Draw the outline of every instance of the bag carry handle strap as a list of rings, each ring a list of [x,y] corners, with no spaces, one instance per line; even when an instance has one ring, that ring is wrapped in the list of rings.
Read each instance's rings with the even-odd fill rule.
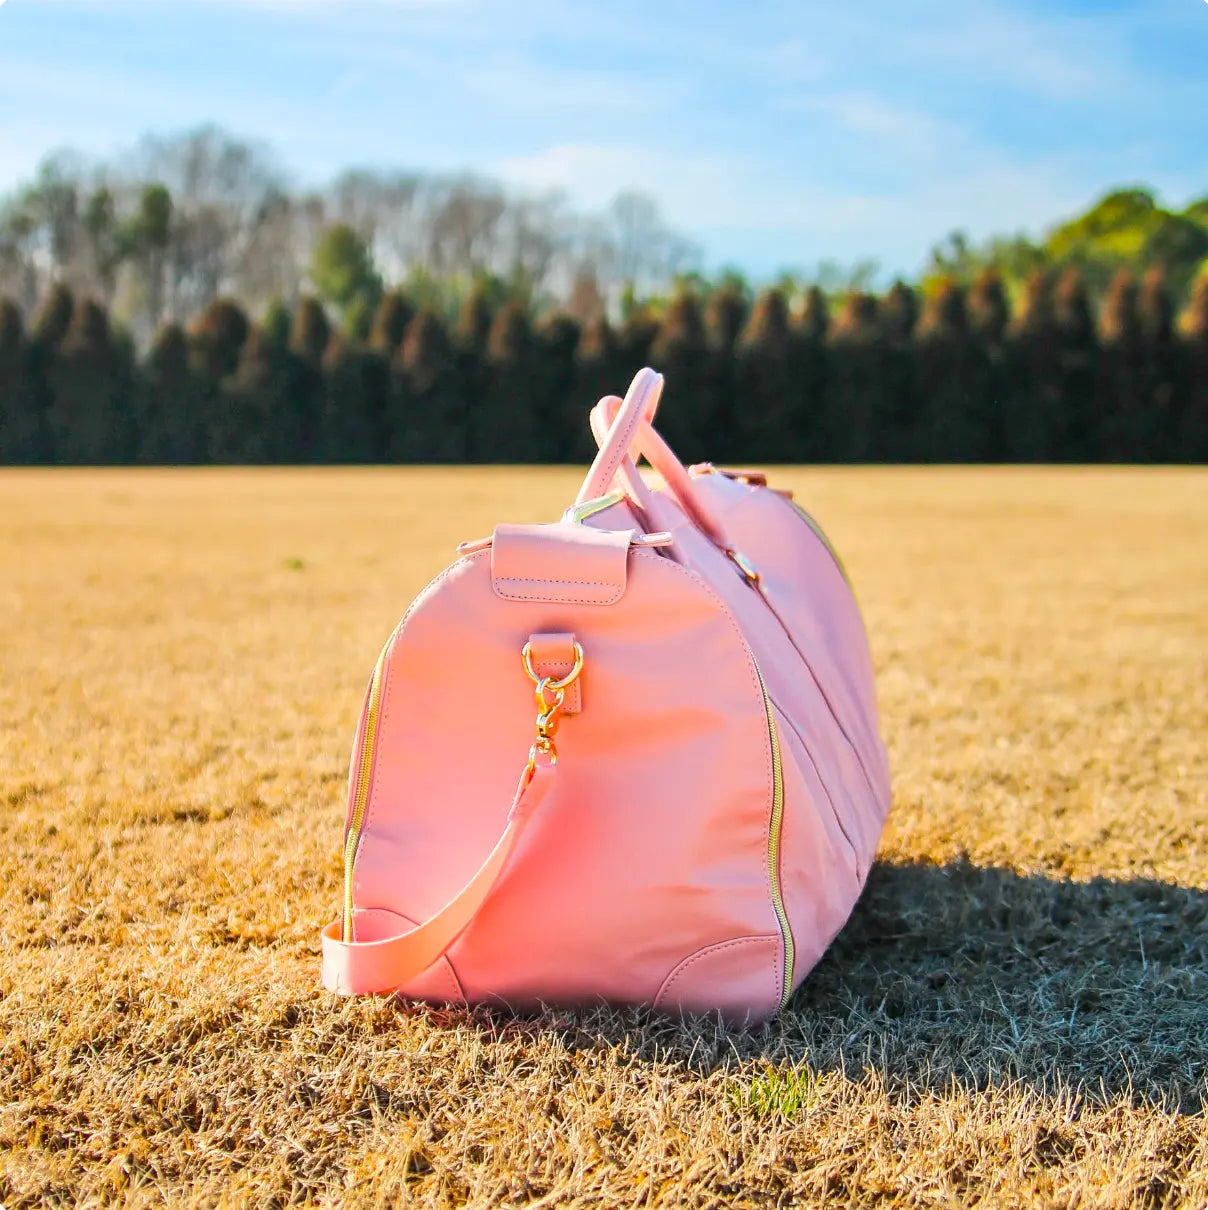
[[[624,402],[611,395],[600,400],[590,414],[591,427],[601,451],[593,465],[593,471],[606,450],[613,451],[618,441],[628,441],[613,473],[623,475],[628,487],[635,478],[641,483],[634,461],[634,454],[644,457],[663,479],[669,491],[696,526],[722,551],[731,549],[723,525],[697,493],[691,477],[677,456],[653,426],[654,407],[626,410],[631,398],[628,394]],[[642,375],[655,372],[643,369],[634,380],[634,386]],[[662,388],[662,376],[659,374],[659,395]]]
[[[607,486],[605,491],[615,490],[617,486],[634,502],[645,524],[651,528],[657,528],[654,518],[657,514],[657,504],[654,493],[639,473],[631,457],[625,456],[621,461],[612,481]],[[623,402],[619,396],[606,396],[598,402],[591,415],[607,404],[610,410],[619,408]],[[593,420],[593,430],[598,444],[603,444],[607,437],[607,423],[600,433],[596,434]],[[585,484],[576,505],[599,498],[585,495],[587,488]]]
[[[554,739],[567,691],[574,686],[584,667],[583,647],[569,635],[574,659],[570,673],[557,679],[538,670],[548,652],[534,650],[534,642],[545,636],[533,636],[521,651],[525,671],[534,684],[537,704],[536,734],[502,834],[475,874],[451,900],[425,922],[404,931],[360,940],[344,940],[344,925],[354,923],[337,919],[322,930],[322,982],[327,989],[344,994],[392,993],[427,969],[446,952],[481,909],[504,870],[527,823],[553,787],[557,760]],[[375,930],[382,913],[372,916]]]
[[[475,874],[447,904],[425,922],[409,930],[372,940],[347,942],[342,940],[342,920],[335,920],[322,931],[322,977],[325,988],[343,994],[392,993],[410,981],[443,955],[478,913],[505,868],[527,823],[554,785],[556,763],[551,754],[537,753],[521,778],[502,834]]]
[[[630,455],[630,449],[641,425],[652,421],[663,389],[664,377],[646,366],[635,375],[623,401],[618,399],[616,413],[606,438],[598,442],[600,447],[575,501],[575,505],[604,496],[612,489],[614,481],[626,462],[636,478]]]

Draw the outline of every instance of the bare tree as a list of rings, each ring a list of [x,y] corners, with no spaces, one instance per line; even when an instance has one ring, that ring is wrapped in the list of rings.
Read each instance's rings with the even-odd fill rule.
[[[338,224],[353,229],[369,250],[388,287],[401,282],[447,313],[455,309],[473,281],[487,279],[533,306],[566,301],[575,293],[578,307],[595,310],[585,291],[614,309],[626,284],[644,291],[660,289],[699,260],[699,250],[667,227],[652,199],[638,192],[622,193],[604,215],[576,214],[557,193],[518,197],[488,178],[352,169],[318,192],[293,191],[268,150],[211,126],[169,137],[150,137],[112,163],[89,164],[67,152],[48,157],[31,183],[0,203],[0,288],[29,312],[54,281],[108,303],[144,346],[166,320],[187,321],[224,294],[236,297],[253,313],[275,300],[294,306],[307,288],[314,248],[324,232]]]

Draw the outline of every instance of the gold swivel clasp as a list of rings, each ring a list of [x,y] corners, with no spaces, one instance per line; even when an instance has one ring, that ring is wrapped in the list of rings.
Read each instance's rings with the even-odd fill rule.
[[[574,664],[569,674],[560,679],[540,676],[533,667],[531,644],[526,642],[522,652],[522,658],[525,671],[534,684],[537,709],[535,742],[530,750],[528,768],[530,774],[535,767],[538,754],[547,755],[551,764],[556,763],[557,758],[554,743],[554,736],[557,730],[560,710],[564,702],[567,688],[576,681],[583,669],[584,655],[581,645],[574,641]]]

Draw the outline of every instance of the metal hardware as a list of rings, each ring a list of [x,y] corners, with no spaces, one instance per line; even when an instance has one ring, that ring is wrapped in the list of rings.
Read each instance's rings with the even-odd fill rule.
[[[740,552],[732,548],[727,548],[726,555],[737,567],[749,585],[756,588],[760,588],[761,580],[760,574],[748,558]]]
[[[603,496],[590,499],[567,509],[563,515],[563,522],[581,524],[589,517],[622,502],[625,498],[622,492],[614,492]]]
[[[347,943],[354,941],[353,924],[353,879],[356,858],[370,790],[370,776],[377,744],[381,697],[386,662],[394,636],[393,634],[382,650],[376,663],[367,694],[360,744],[354,760],[355,778],[353,788],[351,809],[344,847],[344,903],[342,940]]]
[[[575,659],[571,672],[561,680],[555,681],[550,678],[543,678],[533,669],[532,660],[531,642],[526,642],[522,651],[522,658],[526,673],[536,686],[545,681],[550,690],[565,690],[577,679],[582,670],[584,662],[584,654],[582,646],[575,640],[573,646]]]
[[[743,468],[731,468],[719,467],[707,462],[692,465],[689,469],[689,473],[695,476],[710,474],[718,474],[728,479],[740,482],[755,487],[766,487],[768,482],[766,472],[759,470]]]
[[[531,776],[535,768],[538,755],[548,756],[550,765],[556,764],[557,756],[554,739],[559,723],[559,713],[564,701],[567,688],[577,680],[584,666],[584,653],[581,645],[575,640],[573,644],[575,659],[571,672],[559,680],[538,675],[532,665],[531,643],[526,642],[522,651],[522,661],[526,673],[535,685],[535,695],[538,713],[535,724],[536,738],[530,750],[526,774]]]
[[[780,865],[781,853],[781,840],[785,802],[782,751],[773,712],[773,705],[761,669],[751,656],[761,690],[772,757],[772,809],[768,832],[767,862],[771,899],[782,939],[783,967],[779,1006],[782,1010],[791,996],[793,971],[795,963],[795,944],[783,896]]]

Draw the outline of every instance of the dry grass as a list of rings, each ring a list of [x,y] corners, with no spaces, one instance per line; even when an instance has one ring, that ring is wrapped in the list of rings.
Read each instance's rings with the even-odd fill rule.
[[[338,905],[338,840],[348,746],[368,671],[383,635],[458,539],[488,532],[494,520],[556,516],[575,488],[567,471],[265,471],[0,473],[0,1202],[6,1207],[77,1203],[769,1206],[838,1199],[854,1204],[1155,1206],[1208,1204],[1208,474],[1188,471],[786,471],[781,475],[828,525],[855,575],[872,634],[897,794],[879,865],[850,927],[780,1021],[746,1035],[619,1014],[528,1019],[334,999],[317,989],[316,931]]]

